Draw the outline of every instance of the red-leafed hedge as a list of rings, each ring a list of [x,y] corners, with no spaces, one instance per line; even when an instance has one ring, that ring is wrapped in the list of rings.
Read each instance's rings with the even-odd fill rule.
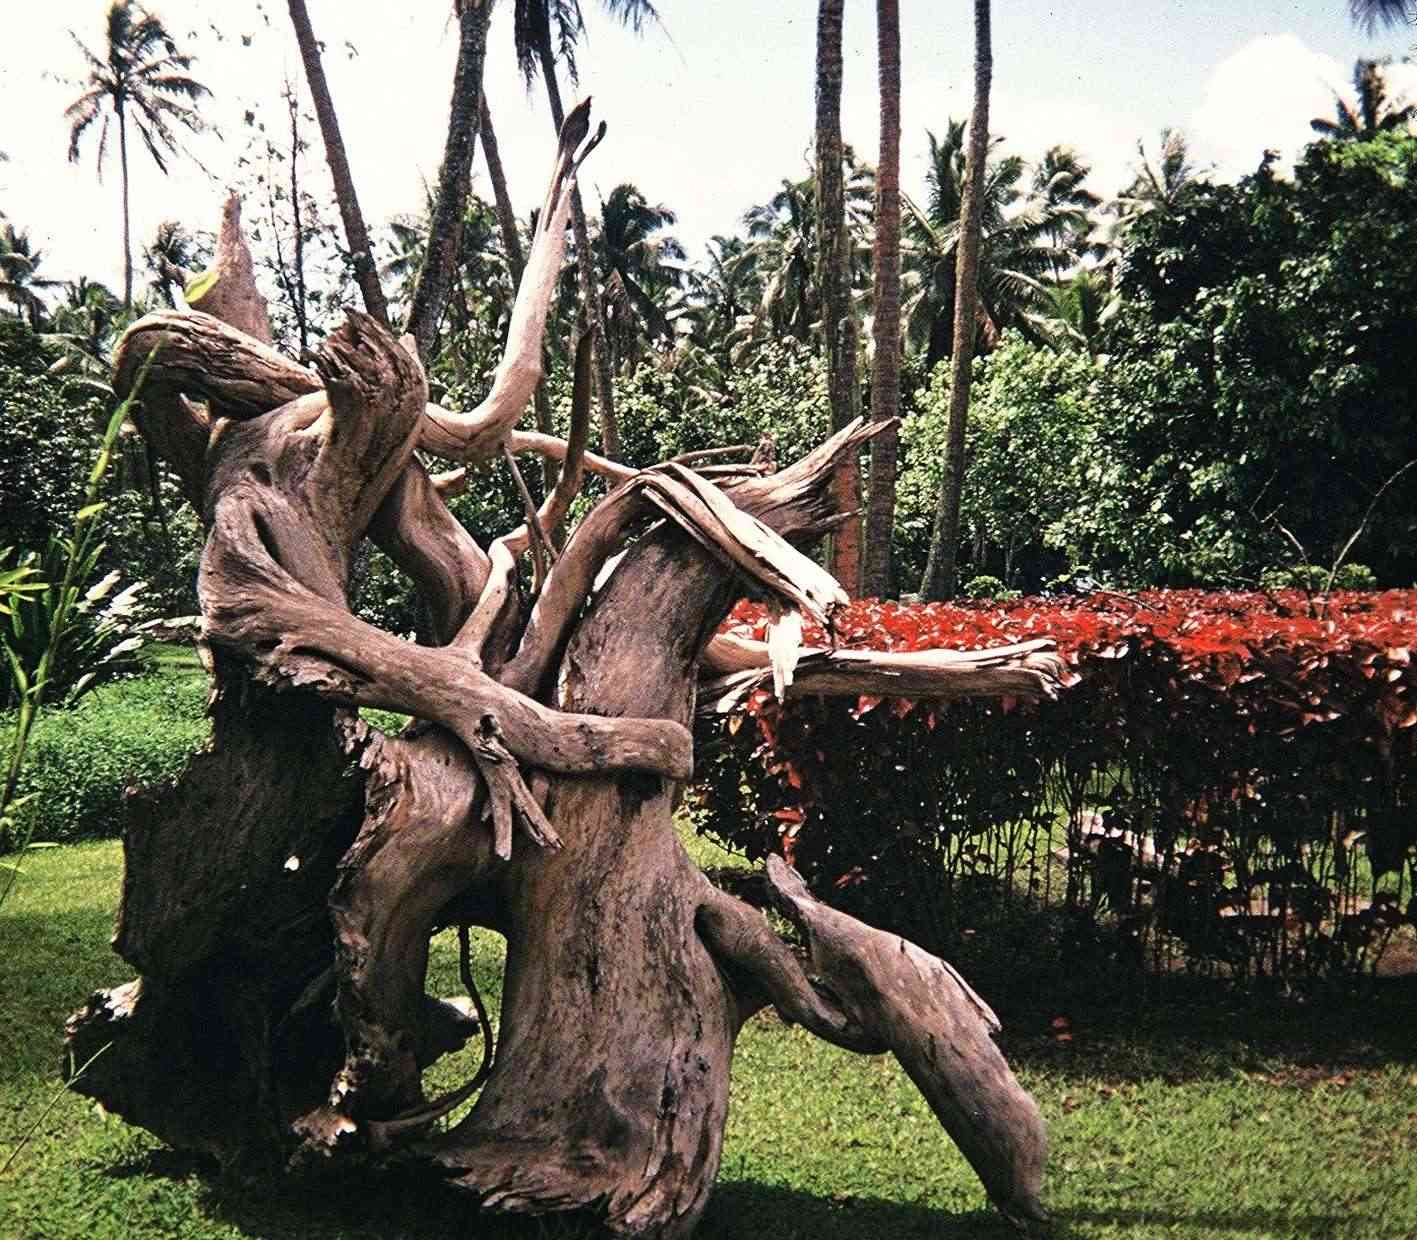
[[[838,645],[884,649],[979,648],[1051,635],[1079,679],[1057,702],[776,701],[760,691],[741,714],[703,724],[697,806],[705,829],[753,855],[785,851],[821,893],[943,945],[995,904],[1020,898],[1063,908],[1066,939],[1139,958],[1149,952],[1241,973],[1346,970],[1371,962],[1394,928],[1417,913],[1411,894],[1417,858],[1417,591],[1341,593],[1319,601],[1303,595],[1161,591],[975,605],[856,603],[836,619]],[[764,636],[764,609],[745,602],[724,627],[748,636]]]

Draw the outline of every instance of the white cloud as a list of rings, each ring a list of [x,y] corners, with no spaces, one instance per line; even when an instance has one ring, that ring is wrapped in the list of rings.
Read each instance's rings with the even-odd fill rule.
[[[1196,161],[1213,164],[1218,179],[1233,179],[1256,170],[1266,149],[1277,149],[1286,168],[1314,138],[1309,120],[1333,115],[1335,90],[1347,94],[1351,70],[1332,57],[1309,49],[1295,34],[1260,36],[1215,66],[1206,83],[1202,101],[1193,114],[1187,133]]]
[[[668,15],[675,43],[651,28],[641,40],[603,20],[596,5],[586,6],[595,16],[581,84],[612,131],[582,177],[589,206],[623,179],[679,212],[678,234],[695,250],[711,233],[733,230],[746,207],[770,198],[782,177],[806,175],[812,135],[813,23],[811,7],[755,5],[751,38],[712,5],[681,5]],[[1332,113],[1332,89],[1347,89],[1352,66],[1312,51],[1292,33],[1253,39],[1212,69],[1179,60],[1160,116],[1155,102],[1123,100],[1113,78],[1064,66],[1053,76],[997,73],[991,128],[1017,153],[1036,159],[1051,143],[1068,142],[1093,164],[1093,190],[1114,194],[1127,179],[1139,138],[1153,145],[1159,124],[1180,121],[1199,97],[1188,127],[1196,156],[1229,176],[1252,171],[1266,146],[1281,146],[1291,158],[1309,138],[1309,118]],[[11,160],[0,164],[0,206],[47,249],[51,276],[91,275],[121,286],[118,179],[113,161],[102,184],[94,178],[92,141],[77,166],[65,163],[68,127],[61,113],[79,88],[54,76],[78,77],[83,69],[67,29],[97,45],[108,0],[10,1],[0,59],[0,146]],[[311,18],[328,45],[325,62],[366,216],[374,224],[421,207],[424,182],[436,178],[456,46],[449,5],[398,5],[310,0]],[[195,3],[154,0],[181,44],[199,58],[193,72],[215,92],[204,111],[226,136],[191,143],[209,174],[182,160],[165,179],[140,149],[133,157],[133,238],[136,253],[164,218],[211,227],[248,139],[242,112],[256,102],[269,125],[282,125],[281,82],[303,76],[282,4],[253,0]],[[926,128],[942,133],[947,117],[968,115],[972,76],[965,18],[946,21],[923,1],[903,51],[903,183],[912,195],[924,192]],[[515,205],[523,213],[539,201],[552,154],[550,122],[539,82],[528,97],[510,57],[509,4],[500,4],[490,34],[486,79]],[[874,162],[878,148],[874,24],[849,22],[842,129],[861,159]],[[1388,79],[1417,99],[1417,66],[1394,65]],[[312,126],[311,174],[324,177],[322,149]]]

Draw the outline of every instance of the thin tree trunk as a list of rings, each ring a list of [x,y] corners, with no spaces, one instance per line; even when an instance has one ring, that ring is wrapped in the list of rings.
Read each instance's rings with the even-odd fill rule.
[[[504,247],[515,285],[520,285],[525,268],[525,262],[493,122],[484,92],[481,102],[481,125],[482,145],[492,188]],[[534,395],[534,414],[538,431],[549,436],[554,430],[551,411],[544,381],[537,385]],[[541,464],[545,493],[549,494],[554,486],[558,470],[556,463],[544,457]]]
[[[874,279],[874,357],[872,383],[872,420],[895,419],[900,411],[901,258],[900,253],[900,51],[899,0],[877,0],[879,93],[880,97],[880,148],[877,173],[873,257]],[[896,494],[898,434],[894,426],[872,439],[869,505],[866,522],[863,594],[882,598],[891,592],[891,546]]]
[[[130,234],[129,171],[126,135],[126,116],[122,106],[117,109],[120,153],[122,219],[124,264],[124,298],[123,303],[125,310],[131,309],[132,301],[133,269]]]
[[[357,282],[366,308],[381,324],[388,325],[387,304],[379,282],[370,242],[352,178],[334,107],[323,70],[319,50],[304,0],[287,0],[320,127]]]
[[[308,332],[307,295],[304,266],[304,232],[299,195],[299,102],[296,88],[287,80],[288,103],[291,123],[291,151],[290,168],[291,196],[294,230],[294,258],[295,312],[302,356],[309,347]]]
[[[614,460],[619,456],[618,422],[615,409],[611,360],[605,342],[602,300],[581,196],[576,185],[571,198],[573,231],[577,252],[579,286],[589,320],[598,330],[593,347],[598,401],[601,413],[602,450]],[[559,134],[564,118],[563,108],[556,73],[554,57],[548,44],[543,44],[539,49],[542,72],[554,124]]]
[[[990,0],[975,0],[975,93],[967,153],[961,236],[957,257],[950,403],[946,457],[928,560],[920,591],[928,601],[953,597],[957,588],[957,563],[964,464],[964,447],[976,326],[978,264],[981,239],[981,218],[984,172],[988,146],[989,96],[992,71],[990,24]]]
[[[430,362],[437,324],[457,262],[476,139],[478,134],[488,26],[491,4],[488,0],[464,0],[459,9],[459,47],[444,154],[439,174],[438,191],[423,262],[416,280],[406,330],[414,336],[423,360]]]
[[[833,431],[838,430],[852,420],[856,381],[855,325],[851,320],[849,273],[850,249],[845,215],[840,118],[843,69],[842,38],[844,0],[819,0],[816,84],[816,192],[819,236],[818,282],[821,293],[822,323]],[[859,592],[861,537],[859,519],[843,523],[832,536],[831,571],[852,596]],[[860,509],[859,462],[845,459],[834,485],[835,498],[841,512],[854,512]]]

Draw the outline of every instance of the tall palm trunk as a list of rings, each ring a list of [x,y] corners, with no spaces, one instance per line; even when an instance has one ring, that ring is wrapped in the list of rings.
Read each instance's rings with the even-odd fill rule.
[[[946,454],[929,555],[920,591],[928,601],[952,597],[957,590],[957,560],[964,465],[964,447],[976,326],[977,288],[984,172],[988,146],[989,98],[992,70],[989,0],[975,0],[975,92],[970,126],[961,217],[962,228],[957,254],[949,417]]]
[[[124,310],[132,309],[133,267],[130,232],[129,170],[126,134],[126,116],[123,103],[120,99],[116,109],[119,135],[124,273]]]
[[[901,230],[900,169],[900,51],[899,0],[877,0],[880,148],[877,173],[873,257],[874,281],[874,358],[872,380],[872,420],[897,418],[900,405]],[[866,522],[863,594],[882,598],[891,591],[890,549],[895,507],[898,452],[898,433],[893,427],[872,439],[869,503]]]
[[[331,96],[323,70],[318,47],[304,0],[288,0],[288,6],[320,127],[346,237],[351,253],[355,275],[367,311],[381,323],[388,326],[387,304],[379,282],[369,238],[355,189]]]
[[[850,250],[845,215],[840,118],[843,69],[842,34],[844,0],[819,0],[816,78],[816,183],[819,238],[818,275],[822,309],[822,324],[833,432],[853,420],[856,392],[856,327],[850,304],[849,269]],[[841,524],[832,538],[831,568],[840,583],[852,595],[859,593],[861,540],[859,518]],[[835,478],[834,493],[839,512],[857,512],[860,507],[860,477],[857,457],[847,458]]]
[[[492,188],[504,247],[514,283],[520,286],[525,267],[525,262],[493,122],[484,92],[480,105],[482,145]],[[537,427],[542,433],[551,434],[555,430],[544,380],[534,390],[534,408]],[[558,472],[557,464],[547,456],[542,458],[542,470],[545,493],[549,494],[554,485]]]
[[[431,361],[437,324],[456,270],[480,117],[490,3],[469,0],[458,7],[459,43],[445,149],[440,169],[437,194],[424,259],[416,279],[406,330],[414,336],[424,363]]]
[[[602,447],[606,455],[615,458],[619,455],[618,423],[614,403],[612,365],[605,339],[602,303],[582,200],[577,185],[572,190],[572,217],[577,256],[580,291],[587,315],[598,332],[593,347],[597,391],[601,416]],[[559,135],[564,117],[554,58],[549,41],[542,41],[538,51],[554,124]]]

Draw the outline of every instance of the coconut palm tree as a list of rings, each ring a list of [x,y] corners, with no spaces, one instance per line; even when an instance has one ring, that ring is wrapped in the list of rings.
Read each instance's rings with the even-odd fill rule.
[[[1025,162],[1020,156],[999,154],[994,140],[995,158],[985,160],[979,197],[981,239],[976,276],[974,347],[987,351],[994,347],[1002,330],[1011,326],[1028,332],[1030,314],[1043,301],[1043,282],[1061,275],[1075,260],[1075,205],[1051,201],[1047,193],[1027,195]],[[965,181],[967,124],[949,120],[943,140],[928,132],[930,163],[927,173],[927,205],[923,208],[908,198],[904,318],[909,339],[925,349],[926,364],[931,367],[951,355]]]
[[[166,175],[169,158],[179,150],[174,125],[195,133],[206,127],[194,108],[187,106],[211,94],[205,86],[188,75],[193,59],[181,53],[159,18],[124,0],[114,0],[106,15],[105,41],[101,55],[93,52],[70,30],[89,67],[83,91],[64,112],[71,125],[68,160],[77,163],[84,134],[101,119],[97,157],[100,176],[108,146],[110,122],[116,120],[121,178],[125,308],[132,306],[133,266],[130,231],[128,130],[130,121],[158,168]]]
[[[169,307],[178,306],[173,289],[183,287],[189,273],[203,270],[210,261],[213,248],[211,234],[195,235],[179,222],[169,220],[160,223],[150,243],[144,247],[144,265],[151,279],[151,287]]]
[[[812,179],[796,180],[784,179],[778,192],[767,203],[750,207],[742,219],[749,240],[735,261],[740,268],[750,263],[761,285],[760,301],[754,313],[755,324],[765,324],[773,336],[789,335],[806,342],[819,318],[819,296],[816,278],[816,219]]]
[[[843,78],[843,0],[819,0],[817,26],[815,160],[816,202],[818,222],[817,280],[821,298],[823,356],[825,361],[832,430],[838,430],[855,418],[859,399],[857,376],[859,331],[851,300],[851,240],[846,213],[841,126],[841,97]],[[848,593],[855,596],[860,590],[861,554],[861,522],[854,515],[835,529],[829,542],[830,569]],[[840,512],[859,513],[861,492],[859,464],[854,455],[839,468],[833,483],[834,498]]]
[[[40,332],[46,310],[41,293],[60,286],[60,281],[44,277],[39,272],[44,253],[33,248],[28,232],[6,222],[0,229],[0,296],[14,306],[17,316],[27,317],[33,331]]]
[[[59,355],[53,370],[81,381],[102,393],[111,393],[112,346],[132,315],[125,312],[121,302],[106,285],[82,277],[64,286],[64,296],[53,312],[49,331],[45,335],[46,344]]]
[[[945,464],[921,592],[928,601],[952,597],[957,585],[956,569],[960,524],[960,506],[963,487],[964,447],[976,327],[986,182],[992,55],[990,0],[974,0],[975,84],[967,157],[965,161],[963,201],[960,208],[953,327],[950,401]]]
[[[1196,165],[1191,159],[1187,141],[1182,131],[1162,128],[1157,156],[1154,160],[1147,152],[1144,141],[1139,140],[1137,146],[1139,161],[1133,168],[1133,179],[1112,204],[1124,228],[1129,220],[1155,212],[1171,217],[1183,210],[1204,181],[1208,171]]]
[[[1412,24],[1414,19],[1411,0],[1350,0],[1349,7],[1353,21],[1371,35],[1381,26],[1394,26],[1403,21]]]
[[[606,325],[613,365],[638,358],[640,342],[647,338],[666,348],[674,342],[675,330],[664,301],[681,290],[686,253],[676,238],[664,231],[678,222],[675,213],[665,205],[651,204],[634,184],[624,183],[616,186],[602,204],[600,224],[592,244],[604,290]]]
[[[1092,242],[1096,211],[1102,206],[1102,198],[1085,187],[1091,169],[1070,146],[1056,145],[1049,148],[1033,170],[1032,193],[1044,220],[1044,231],[1052,246],[1071,263],[1086,257],[1099,257],[1103,247]],[[1061,282],[1064,272],[1055,268],[1054,281]]]
[[[445,298],[446,315],[433,325],[436,333],[443,322],[448,329],[441,345],[437,334],[427,344],[430,357],[446,357],[459,374],[477,373],[496,352],[508,329],[515,288],[511,266],[503,245],[495,208],[470,192],[465,199],[456,260]],[[390,223],[394,252],[381,271],[394,282],[396,303],[411,303],[420,277],[427,268],[428,239],[433,227],[435,204],[431,195],[421,215],[398,218]]]
[[[900,62],[899,0],[877,0],[878,82],[880,112],[880,148],[877,168],[873,262],[873,334],[872,417],[875,422],[897,418],[900,406],[901,309]],[[898,433],[893,425],[872,440],[869,497],[865,527],[862,591],[865,596],[885,596],[890,590],[890,550],[894,519],[898,449]]]
[[[354,271],[367,312],[386,326],[389,322],[387,303],[381,286],[362,210],[359,203],[336,114],[321,60],[321,46],[313,31],[305,0],[288,0],[288,8],[315,109]]]
[[[1075,272],[1063,282],[1046,286],[1041,308],[1029,316],[1036,334],[1055,350],[1082,350],[1094,358],[1098,356],[1103,328],[1119,304],[1107,272],[1099,267],[1085,267]]]
[[[751,207],[742,217],[749,241],[735,262],[751,266],[761,286],[761,296],[753,317],[752,338],[788,334],[805,343],[821,330],[821,295],[817,257],[818,241],[815,178],[811,176],[799,181],[784,179],[777,194],[767,203]],[[843,147],[845,201],[849,236],[850,283],[853,290],[863,288],[866,272],[862,259],[870,250],[863,239],[870,233],[874,177],[871,170],[857,162],[850,146]]]
[[[851,265],[851,243],[846,210],[840,113],[843,75],[842,41],[844,0],[818,0],[815,96],[816,108],[814,184],[818,236],[817,279],[824,317],[823,352],[826,360],[833,430],[849,422],[853,403],[856,365],[854,323],[850,307]]]
[[[514,44],[518,63],[528,88],[539,72],[543,79],[555,129],[559,133],[564,116],[556,70],[558,56],[573,84],[578,80],[576,46],[586,30],[580,0],[515,0],[513,15]],[[602,310],[587,222],[578,188],[572,187],[572,218],[582,299],[592,322],[602,322]],[[595,348],[597,388],[601,413],[602,446],[608,455],[617,456],[619,439],[614,406],[612,369],[608,349]],[[604,10],[639,34],[647,22],[659,22],[659,15],[651,0],[601,0]]]
[[[1407,104],[1400,106],[1388,99],[1384,66],[1386,62],[1361,58],[1355,62],[1353,74],[1355,98],[1353,105],[1335,92],[1335,119],[1315,118],[1310,123],[1314,132],[1327,139],[1339,141],[1369,141],[1379,134],[1405,127],[1417,114],[1417,105]]]
[[[753,256],[747,252],[749,243],[742,237],[714,235],[706,245],[707,261],[687,268],[685,275],[689,297],[688,313],[695,328],[695,338],[701,346],[711,349],[724,360],[738,334],[750,324],[752,312],[760,302],[761,286]]]

